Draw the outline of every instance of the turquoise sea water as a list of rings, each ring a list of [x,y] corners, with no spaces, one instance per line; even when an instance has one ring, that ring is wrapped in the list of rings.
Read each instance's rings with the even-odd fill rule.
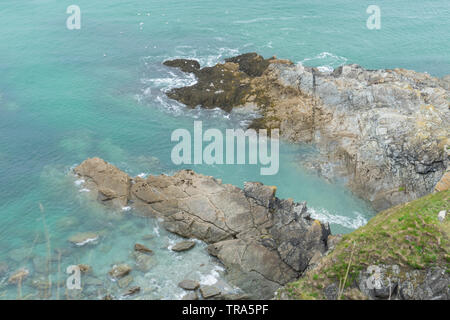
[[[70,168],[89,157],[98,156],[114,164],[131,175],[171,173],[180,168],[170,162],[170,133],[177,128],[191,129],[194,120],[203,120],[205,126],[225,129],[242,125],[242,117],[237,114],[227,115],[220,111],[189,110],[165,97],[164,90],[193,82],[192,77],[160,65],[164,60],[177,57],[198,59],[203,66],[212,65],[236,54],[255,51],[267,57],[273,55],[309,65],[332,68],[347,63],[357,63],[367,68],[403,67],[442,76],[450,72],[450,10],[448,1],[376,1],[381,9],[381,30],[368,30],[366,9],[373,1],[266,1],[152,1],[126,0],[92,1],[28,0],[18,1],[0,0],[0,263],[7,264],[7,272],[0,272],[0,298],[14,298],[19,295],[17,286],[8,285],[7,280],[12,271],[25,267],[31,272],[20,293],[22,297],[39,298],[32,281],[41,278],[38,259],[60,247],[71,251],[51,266],[52,280],[65,279],[64,270],[67,265],[85,262],[93,266],[94,276],[105,284],[88,290],[91,298],[99,296],[99,288],[120,292],[105,274],[114,263],[130,261],[131,246],[149,233],[156,236],[146,244],[156,250],[158,265],[148,273],[135,273],[135,283],[148,288],[139,298],[179,298],[183,293],[175,284],[189,275],[209,284],[222,275],[218,265],[204,251],[204,245],[199,243],[189,254],[177,254],[167,249],[168,244],[179,241],[179,237],[164,232],[157,221],[134,217],[132,209],[119,214],[111,212],[88,200],[84,191],[69,173]],[[278,186],[278,196],[307,202],[318,218],[329,221],[334,232],[348,232],[364,224],[374,214],[365,204],[340,185],[333,185],[309,173],[297,164],[297,154],[312,152],[311,148],[281,144],[280,172],[274,176],[260,176],[258,166],[190,166],[196,171],[221,178],[227,183],[242,186],[244,181],[258,181]],[[75,232],[96,231],[102,234],[98,244],[79,248],[72,248],[66,239]],[[74,3],[81,8],[81,30],[68,30],[66,8]],[[53,284],[52,298],[58,297]]]

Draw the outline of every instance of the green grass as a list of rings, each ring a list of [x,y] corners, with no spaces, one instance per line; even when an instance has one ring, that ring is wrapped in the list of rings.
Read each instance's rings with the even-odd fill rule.
[[[449,242],[450,226],[450,220],[448,216],[444,222],[438,221],[438,213],[442,210],[450,210],[450,190],[441,192],[432,194],[403,205],[397,206],[379,213],[364,226],[353,232],[344,236],[333,252],[324,258],[316,268],[294,283],[286,286],[292,289],[288,295],[296,299],[324,298],[321,289],[332,283],[338,284],[344,281],[354,243],[354,253],[344,288],[349,288],[354,284],[361,270],[365,270],[369,265],[390,264],[396,264],[404,271],[415,269],[423,270],[435,264],[450,270]]]

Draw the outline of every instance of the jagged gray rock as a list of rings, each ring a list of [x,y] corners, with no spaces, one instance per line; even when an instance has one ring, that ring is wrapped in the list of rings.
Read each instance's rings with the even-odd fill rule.
[[[220,107],[227,111],[243,106],[253,105],[260,111],[262,118],[254,120],[250,128],[279,128],[282,138],[296,142],[314,143],[320,149],[320,154],[303,160],[305,164],[327,178],[332,179],[343,177],[347,179],[349,187],[358,195],[371,202],[375,209],[380,210],[418,198],[432,191],[449,166],[450,148],[449,76],[439,79],[426,74],[402,69],[384,70],[367,70],[356,64],[342,66],[331,72],[323,72],[317,69],[294,64],[290,61],[273,58],[265,59],[253,52],[228,59],[223,64],[201,69],[189,60],[164,63],[186,71],[186,64],[191,66],[199,81],[195,86],[176,88],[168,93],[169,97],[193,107],[199,105],[206,108]],[[215,90],[209,90],[210,83],[215,84]],[[219,89],[220,95],[214,94]]]
[[[233,282],[255,298],[270,298],[277,288],[299,277],[307,267],[311,259],[317,252],[325,253],[327,249],[327,238],[330,233],[329,225],[310,218],[305,203],[296,203],[291,200],[281,200],[275,197],[276,188],[253,182],[245,183],[244,191],[234,186],[224,184],[219,180],[187,170],[180,171],[171,176],[149,176],[146,180],[138,177],[132,179],[118,169],[98,158],[85,160],[75,171],[80,176],[86,178],[82,173],[87,171],[92,181],[92,187],[110,188],[106,182],[111,181],[116,185],[119,181],[121,191],[130,190],[128,197],[121,196],[121,202],[108,202],[121,208],[126,200],[131,200],[141,215],[162,218],[166,229],[183,237],[199,239],[209,244],[208,251],[211,255],[218,257],[225,266]],[[124,185],[128,180],[130,185]]]

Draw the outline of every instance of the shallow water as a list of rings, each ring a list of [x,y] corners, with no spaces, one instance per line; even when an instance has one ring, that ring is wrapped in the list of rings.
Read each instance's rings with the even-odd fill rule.
[[[82,11],[82,29],[70,32],[65,26],[67,2],[52,0],[0,1],[0,4],[0,169],[0,262],[8,264],[8,272],[0,275],[0,298],[16,298],[19,288],[6,282],[11,272],[25,266],[31,273],[21,289],[21,297],[40,298],[43,293],[32,286],[32,281],[46,274],[31,259],[46,256],[58,248],[69,249],[69,254],[51,264],[52,298],[57,298],[57,278],[65,280],[64,270],[67,265],[85,263],[93,266],[93,276],[104,282],[101,286],[90,285],[86,290],[87,297],[96,297],[109,290],[118,296],[122,291],[106,275],[112,264],[131,261],[132,246],[145,235],[154,233],[155,237],[145,243],[155,251],[156,266],[147,273],[133,272],[134,284],[147,288],[137,298],[179,298],[184,292],[175,285],[187,276],[211,283],[222,276],[217,262],[207,255],[201,243],[187,253],[180,254],[169,251],[168,246],[181,238],[164,232],[157,221],[134,216],[133,209],[116,214],[89,200],[85,191],[70,174],[70,168],[89,157],[100,156],[131,175],[171,173],[180,168],[170,162],[170,133],[177,128],[191,129],[194,120],[203,120],[206,127],[231,128],[245,124],[240,114],[227,115],[219,110],[189,110],[165,97],[164,90],[194,82],[193,78],[160,65],[164,60],[177,57],[198,59],[203,66],[212,65],[231,55],[252,51],[268,56],[275,55],[305,64],[330,68],[346,63],[358,63],[368,68],[402,67],[423,71],[439,76],[450,73],[449,8],[446,1],[379,1],[382,11],[382,30],[372,31],[365,28],[367,1],[261,1],[225,1],[221,2],[193,1],[75,1]],[[373,213],[365,204],[340,185],[333,185],[309,173],[298,165],[297,154],[313,152],[313,148],[281,144],[280,172],[274,176],[260,176],[258,166],[190,166],[196,171],[217,177],[241,187],[244,181],[260,181],[278,187],[277,196],[307,202],[317,218],[331,222],[333,232],[348,232],[366,223]],[[99,241],[76,249],[67,240],[72,234],[86,231],[102,232]],[[62,285],[58,297],[65,297]]]

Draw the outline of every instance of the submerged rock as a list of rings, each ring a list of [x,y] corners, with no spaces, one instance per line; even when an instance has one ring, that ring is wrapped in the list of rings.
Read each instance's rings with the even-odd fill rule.
[[[9,250],[8,256],[10,259],[14,261],[19,263],[30,258],[32,253],[30,249],[28,248],[17,248],[19,249],[14,249],[10,251]]]
[[[51,259],[49,259],[46,257],[39,256],[35,256],[32,260],[33,266],[33,270],[38,273],[48,274],[51,270]]]
[[[136,244],[135,243],[134,250],[139,252],[152,254],[153,252],[152,250],[141,244]]]
[[[91,232],[82,232],[84,233],[79,233],[75,234],[67,240],[77,246],[83,246],[91,243],[95,243],[99,239],[99,235],[97,233]]]
[[[196,292],[190,292],[188,293],[182,297],[182,300],[198,300],[198,296]]]
[[[296,203],[291,200],[281,200],[275,197],[276,188],[252,182],[245,183],[244,191],[232,185],[225,185],[219,180],[187,170],[182,170],[171,176],[164,175],[130,179],[130,194],[128,200],[132,200],[135,208],[141,214],[163,219],[163,225],[167,230],[183,237],[199,239],[209,244],[208,252],[219,259],[225,266],[232,282],[254,298],[271,298],[275,290],[284,284],[297,278],[304,272],[312,259],[317,253],[324,254],[327,250],[327,238],[330,233],[329,225],[311,219],[305,203]],[[146,270],[153,264],[152,256],[134,250],[137,269]],[[91,168],[94,177],[97,163],[99,171],[105,167],[101,161],[89,159],[83,165]],[[174,246],[172,250],[184,249],[193,246],[196,242],[188,241]]]
[[[128,296],[133,295],[139,292],[140,292],[141,288],[137,286],[136,286],[134,287],[133,287],[126,291],[123,295],[124,296]]]
[[[226,111],[231,111],[232,107],[243,105],[249,98],[252,94],[252,89],[249,83],[253,77],[260,76],[267,68],[271,60],[267,60],[255,53],[249,53],[234,58],[226,59],[224,64],[218,64],[212,67],[205,67],[201,69],[197,61],[191,60],[178,59],[164,62],[165,65],[179,68],[185,72],[194,73],[197,78],[197,83],[189,87],[177,88],[172,89],[167,93],[168,97],[181,102],[188,106],[193,108],[200,105],[205,108],[214,108],[218,107]]]
[[[118,265],[114,265],[110,271],[109,270],[109,275],[113,278],[118,279],[123,277],[127,275],[132,271],[131,267],[125,264],[122,264]]]
[[[183,241],[174,245],[171,249],[172,251],[179,252],[186,251],[191,249],[195,246],[195,242],[191,241]]]
[[[157,264],[157,260],[154,256],[150,256],[147,254],[142,253],[138,252],[134,253],[135,264],[136,262],[136,267],[139,271],[146,272],[147,272]]]
[[[9,268],[7,263],[5,262],[0,262],[0,276],[2,276],[7,273]]]

